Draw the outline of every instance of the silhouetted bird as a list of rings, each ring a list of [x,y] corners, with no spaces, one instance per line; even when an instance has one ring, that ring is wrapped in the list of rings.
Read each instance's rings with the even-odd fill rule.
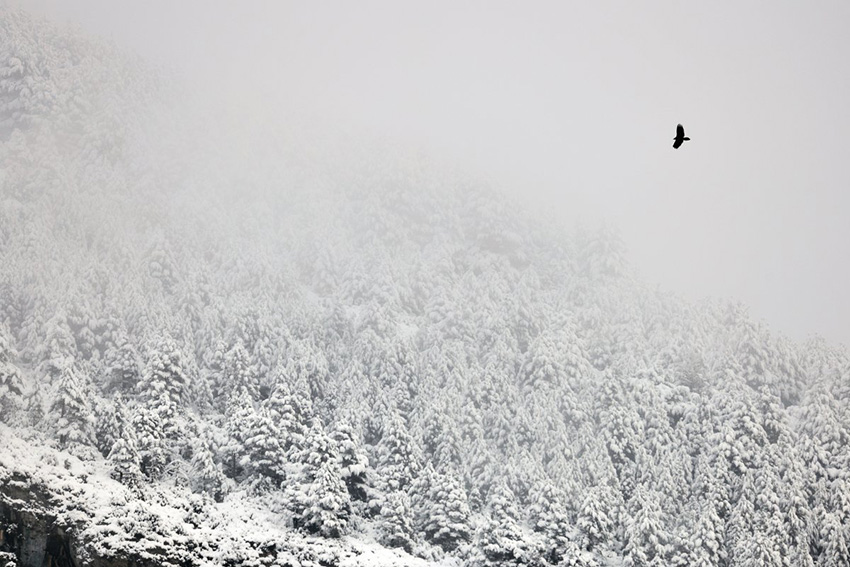
[[[682,125],[678,123],[677,128],[677,133],[674,139],[673,148],[677,149],[681,146],[684,141],[690,141],[690,137],[685,137],[684,133],[684,129]]]

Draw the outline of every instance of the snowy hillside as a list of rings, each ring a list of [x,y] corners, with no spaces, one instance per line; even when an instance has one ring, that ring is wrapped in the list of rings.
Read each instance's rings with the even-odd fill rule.
[[[613,231],[562,230],[474,181],[441,173],[424,160],[364,152],[344,160],[318,159],[299,135],[228,112],[197,107],[195,96],[115,48],[8,8],[0,8],[0,434],[0,555],[12,565],[124,565],[524,565],[837,566],[850,564],[850,361],[846,352],[817,340],[793,344],[750,319],[744,306],[722,303],[691,304],[646,286],[629,269],[624,246]]]

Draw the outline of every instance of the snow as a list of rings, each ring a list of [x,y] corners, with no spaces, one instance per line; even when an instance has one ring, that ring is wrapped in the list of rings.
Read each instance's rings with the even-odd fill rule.
[[[353,537],[331,540],[300,535],[288,527],[288,517],[272,512],[263,501],[240,491],[232,494],[223,503],[214,503],[186,491],[164,485],[146,487],[141,496],[109,477],[109,469],[103,460],[85,461],[67,452],[53,448],[36,436],[24,437],[8,426],[0,424],[0,482],[4,488],[0,493],[0,499],[18,511],[51,516],[59,525],[83,527],[78,537],[86,542],[86,553],[102,556],[134,557],[154,561],[163,560],[163,553],[176,557],[190,553],[199,566],[220,566],[226,558],[260,559],[264,548],[275,548],[278,563],[311,567],[332,559],[342,567],[427,567],[435,564]],[[190,512],[195,504],[203,504],[204,511],[200,518],[190,518]],[[50,497],[37,501],[27,497],[35,488]],[[17,491],[24,497],[15,499],[5,495]],[[449,560],[438,565],[456,565]]]
[[[562,554],[567,565],[658,561],[686,565],[702,552],[694,545],[716,540],[721,552],[763,553],[745,542],[749,533],[768,534],[774,547],[816,563],[842,562],[850,520],[846,483],[850,451],[850,357],[820,341],[798,344],[782,340],[752,321],[742,306],[719,301],[695,305],[649,288],[632,272],[617,234],[552,226],[482,185],[438,172],[425,162],[389,162],[383,153],[364,150],[342,163],[308,156],[273,125],[243,124],[240,112],[197,102],[167,79],[113,49],[31,19],[15,8],[1,7],[0,58],[0,159],[0,498],[18,510],[54,517],[72,532],[82,554],[223,564],[449,565],[495,567],[506,557],[544,563]],[[692,540],[700,511],[714,508],[718,518]],[[774,502],[794,502],[794,509],[777,509]],[[817,532],[827,519],[834,529]]]

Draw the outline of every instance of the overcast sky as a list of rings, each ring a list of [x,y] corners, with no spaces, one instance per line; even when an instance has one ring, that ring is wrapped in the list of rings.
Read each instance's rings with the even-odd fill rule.
[[[620,228],[634,264],[648,281],[695,299],[707,296],[739,298],[772,328],[799,340],[813,333],[850,345],[850,5],[847,1],[678,2],[442,2],[322,2],[163,0],[22,0],[24,6],[82,26],[185,73],[215,79],[221,92],[258,91],[290,112],[323,117],[323,124],[343,124],[348,131],[409,145],[504,181],[525,197],[563,214],[564,222],[604,220]],[[680,121],[693,141],[674,151],[670,144]]]

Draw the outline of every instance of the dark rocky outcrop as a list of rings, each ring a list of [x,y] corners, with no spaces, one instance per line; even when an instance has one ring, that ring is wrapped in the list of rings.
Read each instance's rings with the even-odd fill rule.
[[[130,557],[96,557],[76,535],[82,532],[84,526],[79,522],[60,518],[59,513],[67,510],[67,495],[60,495],[23,474],[13,473],[0,481],[0,567],[7,567],[2,561],[13,555],[16,567],[153,567],[153,563]]]
[[[21,475],[12,475],[0,488],[0,552],[14,555],[19,567],[76,567],[78,564],[73,553],[74,545],[70,527],[59,523],[48,511],[50,506],[50,494]]]

